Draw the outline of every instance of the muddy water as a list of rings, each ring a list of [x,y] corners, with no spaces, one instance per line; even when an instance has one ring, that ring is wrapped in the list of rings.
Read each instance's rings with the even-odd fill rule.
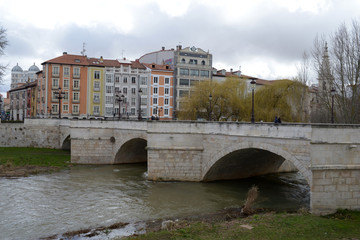
[[[0,239],[36,239],[79,229],[93,227],[110,225],[116,222],[133,222],[150,219],[182,216],[215,211],[223,208],[241,206],[245,198],[247,190],[254,184],[258,185],[260,192],[259,207],[265,207],[281,209],[295,209],[309,205],[309,187],[298,173],[272,175],[241,180],[204,183],[174,182],[151,182],[146,180],[146,165],[136,164],[134,165],[97,166],[78,166],[71,169],[51,174],[33,176],[25,178],[9,179],[4,178],[0,179]]]

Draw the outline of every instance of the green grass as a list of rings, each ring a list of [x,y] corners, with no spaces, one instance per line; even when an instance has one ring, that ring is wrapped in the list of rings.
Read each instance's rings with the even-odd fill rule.
[[[163,231],[150,233],[136,237],[130,237],[126,239],[145,239],[149,240],[176,239],[207,239],[205,240],[232,239],[295,239],[360,239],[360,211],[353,211],[341,210],[335,214],[324,217],[307,214],[298,214],[276,213],[258,214],[245,218],[236,219],[231,221],[225,222],[210,223],[200,222],[193,223],[186,227],[171,231]],[[243,224],[249,225],[254,228],[250,230],[240,226]]]
[[[10,148],[0,147],[0,165],[10,164],[14,166],[26,166],[30,165],[35,166],[51,166],[63,168],[68,166],[70,162],[70,152],[68,151],[55,149],[35,148]]]

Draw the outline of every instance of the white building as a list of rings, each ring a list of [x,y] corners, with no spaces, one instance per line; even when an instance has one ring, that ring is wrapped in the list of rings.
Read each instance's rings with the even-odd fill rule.
[[[20,86],[23,83],[29,82],[33,82],[37,80],[36,72],[40,71],[40,69],[34,63],[29,69],[24,71],[18,64],[12,68],[11,73],[11,84],[10,89],[13,89]]]

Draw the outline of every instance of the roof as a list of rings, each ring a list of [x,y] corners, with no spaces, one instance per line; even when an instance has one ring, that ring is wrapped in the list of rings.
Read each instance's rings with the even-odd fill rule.
[[[140,63],[138,59],[134,61],[131,61],[131,67],[134,68],[142,69],[146,69],[146,67],[141,63]]]
[[[155,64],[156,63],[148,64],[144,63],[143,65],[144,65],[149,68],[153,70],[165,71],[169,71],[173,72],[173,69],[171,69],[171,66],[166,64],[165,65]]]
[[[12,92],[25,89],[28,88],[35,87],[37,86],[37,82],[35,81],[36,82],[24,83],[23,83],[19,86],[15,88],[9,90],[8,92]]]
[[[43,64],[52,63],[59,64],[76,65],[89,65],[88,58],[85,56],[79,55],[75,55],[64,53],[63,54],[63,55],[49,60],[42,63],[43,66]]]

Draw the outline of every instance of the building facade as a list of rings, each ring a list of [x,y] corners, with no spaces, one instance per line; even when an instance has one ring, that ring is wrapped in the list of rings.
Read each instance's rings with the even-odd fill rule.
[[[25,83],[28,82],[33,82],[37,80],[36,73],[37,72],[40,70],[34,63],[29,69],[24,71],[18,64],[12,68],[11,73],[11,82],[10,89],[13,89],[20,86],[20,85]]]

